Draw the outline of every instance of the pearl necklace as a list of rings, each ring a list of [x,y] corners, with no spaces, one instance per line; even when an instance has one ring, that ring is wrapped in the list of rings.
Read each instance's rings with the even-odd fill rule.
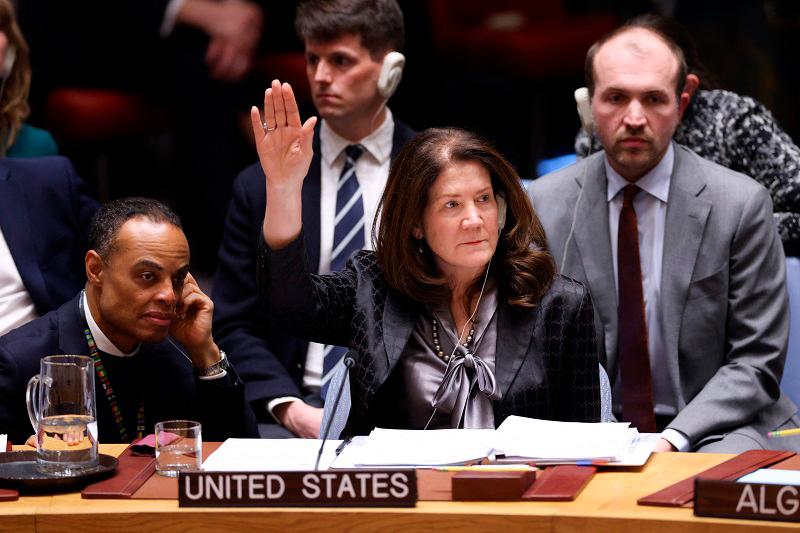
[[[432,320],[432,331],[434,350],[437,356],[445,362],[449,362],[450,358],[450,354],[445,354],[442,349],[439,341],[438,330],[438,320],[434,317]],[[470,346],[473,340],[475,332],[475,321],[473,321],[466,339],[462,346],[466,349],[467,353],[471,353]]]

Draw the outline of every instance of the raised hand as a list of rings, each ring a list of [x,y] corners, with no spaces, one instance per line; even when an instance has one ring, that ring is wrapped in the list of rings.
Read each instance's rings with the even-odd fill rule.
[[[263,124],[256,106],[251,109],[251,121],[259,158],[266,177],[268,189],[275,187],[281,189],[288,188],[300,190],[305,176],[308,171],[313,153],[312,144],[314,129],[317,119],[312,116],[302,125],[297,104],[291,86],[287,83],[282,84],[277,80],[273,80],[270,88],[266,89],[264,101],[264,119]]]
[[[271,86],[265,93],[263,124],[257,108],[251,108],[251,120],[260,162],[266,178],[267,203],[264,217],[263,234],[266,243],[274,249],[281,248],[295,239],[301,231],[302,185],[309,168],[313,153],[312,144],[316,117],[311,117],[301,124],[298,107],[290,85],[274,79]]]

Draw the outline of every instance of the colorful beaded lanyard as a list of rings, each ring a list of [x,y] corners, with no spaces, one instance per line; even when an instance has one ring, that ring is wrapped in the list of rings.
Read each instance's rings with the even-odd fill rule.
[[[105,369],[94,339],[87,324],[84,331],[90,354],[95,364],[96,373],[109,402],[113,416],[117,424],[122,442],[129,442],[120,407],[107,373]],[[141,439],[144,435],[145,427],[145,416],[144,399],[143,396],[140,400],[137,416],[137,439]],[[82,315],[85,320],[85,314],[83,306],[83,293],[79,299],[79,307]]]

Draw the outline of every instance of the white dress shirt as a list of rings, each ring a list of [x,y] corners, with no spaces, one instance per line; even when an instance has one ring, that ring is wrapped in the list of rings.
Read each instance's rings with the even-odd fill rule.
[[[84,314],[88,326],[98,350],[112,355],[125,358],[135,356],[139,351],[141,346],[140,342],[131,352],[127,353],[120,350],[104,333],[100,328],[93,317],[89,306],[87,297],[84,290],[81,296],[83,303]]]
[[[0,228],[0,336],[38,317],[31,297],[23,283],[21,276],[9,249],[3,233]]]
[[[372,223],[377,212],[379,202],[386,185],[390,166],[394,132],[394,122],[392,112],[386,107],[386,115],[382,124],[369,135],[359,141],[349,141],[333,131],[324,119],[321,124],[320,131],[321,179],[320,218],[320,250],[319,273],[330,273],[335,227],[336,203],[339,178],[346,160],[345,147],[354,144],[360,144],[365,150],[355,163],[355,173],[362,193],[365,221],[365,249],[372,249]],[[324,344],[309,343],[304,372],[303,386],[310,391],[317,391],[321,388]],[[276,405],[297,399],[293,397],[281,397],[269,401],[267,405],[270,414]]]
[[[653,398],[655,413],[662,415],[675,415],[678,410],[668,366],[660,300],[664,235],[669,190],[674,161],[674,149],[671,142],[665,154],[653,169],[635,182],[641,190],[632,201],[637,219],[639,250],[651,372],[653,381]],[[618,292],[618,260],[617,256],[619,219],[623,201],[622,189],[630,183],[613,169],[606,158],[605,166],[608,183],[607,192],[609,215],[609,228],[615,284]],[[688,447],[688,439],[679,432],[669,429],[661,435],[679,449]],[[614,398],[621,398],[619,374],[614,389]]]

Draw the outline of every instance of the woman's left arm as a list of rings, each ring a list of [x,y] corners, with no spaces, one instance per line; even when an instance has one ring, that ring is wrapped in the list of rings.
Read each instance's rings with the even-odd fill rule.
[[[588,290],[580,286],[570,297],[563,307],[566,324],[564,336],[559,394],[563,395],[564,401],[559,402],[561,409],[558,419],[566,421],[593,422],[600,421],[601,404],[600,397],[599,362],[597,353],[595,319],[592,302]],[[564,294],[565,300],[569,296]]]
[[[268,313],[271,326],[280,328],[293,336],[313,342],[342,346],[350,346],[350,327],[355,306],[357,278],[354,258],[350,259],[342,271],[324,275],[311,274],[306,267],[304,239],[302,232],[297,238],[280,249],[274,250],[267,245],[262,236],[259,240],[257,259],[257,281],[260,301]]]

